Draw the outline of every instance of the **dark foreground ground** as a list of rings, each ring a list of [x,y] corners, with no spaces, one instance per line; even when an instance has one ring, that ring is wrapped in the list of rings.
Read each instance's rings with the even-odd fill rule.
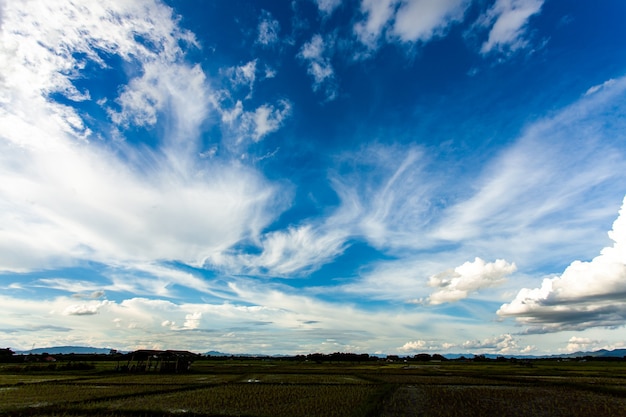
[[[412,416],[535,416],[599,417],[626,416],[626,362],[573,362],[541,361],[530,365],[505,362],[471,363],[451,362],[403,363],[372,362],[360,363],[324,363],[270,360],[206,360],[194,362],[190,372],[182,374],[138,373],[114,372],[115,362],[93,362],[94,369],[65,369],[44,365],[31,366],[0,364],[0,416],[218,416],[324,416],[380,416],[389,417]]]

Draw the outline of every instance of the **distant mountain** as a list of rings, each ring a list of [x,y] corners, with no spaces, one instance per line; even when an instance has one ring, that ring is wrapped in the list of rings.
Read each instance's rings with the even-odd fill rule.
[[[601,349],[601,350],[590,352],[589,351],[585,352],[580,351],[578,352],[566,354],[546,355],[510,355],[488,354],[484,354],[485,358],[490,359],[495,359],[499,357],[523,359],[532,359],[555,358],[575,358],[588,356],[593,357],[619,358],[626,357],[626,349],[617,349],[611,350]],[[448,354],[442,355],[448,359],[456,359],[463,357],[470,359],[474,358],[476,355],[471,353],[461,354]]]
[[[223,357],[232,356],[231,354],[215,351],[210,351],[203,354],[206,356],[210,356]]]
[[[111,352],[111,348],[98,348],[94,347],[74,346],[60,346],[56,347],[51,347],[37,348],[25,351],[18,351],[15,353],[24,355],[31,354],[37,354],[47,353],[52,355],[57,354],[108,354]]]
[[[618,358],[626,357],[626,349],[618,349],[610,350],[602,349],[597,351],[591,352],[576,352],[571,354],[565,355],[560,355],[563,357],[569,357],[567,358],[588,356],[595,357],[620,357]]]
[[[602,349],[597,351],[589,352],[578,352],[566,354],[548,355],[510,355],[484,354],[485,358],[492,359],[499,357],[523,359],[562,358],[575,358],[588,356],[595,357],[618,358],[626,357],[626,348],[610,350]],[[109,354],[112,348],[103,348],[79,346],[57,346],[55,347],[47,347],[15,352],[22,355],[47,353],[52,355],[59,354]],[[204,356],[223,357],[228,357],[232,356],[241,357],[287,357],[291,355],[276,354],[272,355],[262,354],[235,354],[216,351],[209,351],[203,354]],[[477,355],[470,353],[452,353],[443,355],[446,359],[456,359],[463,357],[471,359]],[[383,354],[373,354],[372,356],[384,358],[388,355]],[[119,353],[128,353],[125,351],[119,351]]]

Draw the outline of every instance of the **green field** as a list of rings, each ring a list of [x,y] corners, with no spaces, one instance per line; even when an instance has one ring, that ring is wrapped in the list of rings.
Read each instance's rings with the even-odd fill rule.
[[[324,363],[253,359],[247,360],[205,360],[194,363],[191,372],[183,374],[137,373],[117,373],[110,362],[94,363],[95,369],[69,371],[33,366],[0,365],[0,416],[216,416],[380,416],[389,417],[412,416],[626,416],[626,362],[572,362],[538,361],[530,366],[506,362],[464,363],[453,361],[437,363],[402,362]]]

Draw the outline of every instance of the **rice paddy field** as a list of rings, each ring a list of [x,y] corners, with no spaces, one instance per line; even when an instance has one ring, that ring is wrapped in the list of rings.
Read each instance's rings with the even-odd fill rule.
[[[190,372],[180,374],[142,373],[125,373],[116,371],[110,362],[94,363],[93,369],[67,371],[33,366],[0,365],[0,416],[246,416],[250,417],[315,416],[377,416],[390,417],[413,416],[540,416],[596,417],[626,416],[626,362],[574,362],[538,361],[531,366],[514,364],[508,362],[464,363],[453,361],[434,363],[390,363],[379,361],[359,363],[324,363],[251,359],[247,360],[206,360],[194,362]]]

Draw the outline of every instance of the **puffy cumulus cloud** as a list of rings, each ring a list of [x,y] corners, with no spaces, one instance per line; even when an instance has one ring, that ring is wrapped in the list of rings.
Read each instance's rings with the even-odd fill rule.
[[[400,352],[413,353],[429,351],[434,352],[438,352],[449,351],[455,349],[478,354],[484,352],[489,352],[501,354],[505,354],[522,353],[531,351],[534,347],[530,346],[521,349],[519,348],[517,339],[510,334],[504,334],[483,339],[467,340],[461,343],[455,342],[441,342],[429,340],[421,340],[409,341],[399,348]]]
[[[337,89],[335,81],[335,74],[330,59],[329,43],[333,40],[328,38],[326,40],[319,34],[315,34],[310,41],[304,44],[296,56],[307,64],[307,71],[313,78],[313,91],[323,91],[326,101],[331,101],[335,99],[337,94]]]
[[[185,321],[183,325],[184,328],[189,329],[197,329],[200,325],[202,317],[202,313],[197,311],[192,313],[185,316]]]
[[[397,39],[403,42],[427,42],[434,37],[443,35],[448,27],[454,23],[462,20],[466,9],[470,2],[466,0],[386,0],[382,1],[370,0],[362,0],[361,5],[361,11],[364,16],[364,20],[357,22],[353,28],[358,40],[371,49],[375,49],[382,34],[387,30],[387,34],[390,39]]]
[[[80,316],[93,315],[98,314],[100,310],[104,307],[112,304],[113,303],[107,300],[102,300],[104,301],[90,303],[70,305],[65,308],[63,312],[64,315],[71,315]]]
[[[201,131],[215,100],[200,66],[187,63],[184,49],[196,46],[194,35],[180,28],[171,8],[159,2],[109,0],[75,3],[31,1],[23,4],[9,3],[4,8],[0,64],[3,76],[0,97],[0,270],[21,271],[73,264],[81,260],[118,264],[170,259],[199,264],[212,252],[224,250],[243,238],[254,236],[274,217],[272,206],[276,190],[257,172],[232,161],[201,160]],[[93,97],[91,92],[75,84],[87,68],[105,74],[114,59],[121,59],[127,71],[128,82],[108,91],[118,96]],[[277,108],[265,105],[239,119],[249,137],[256,141],[279,128],[291,106],[281,102]],[[96,133],[89,126],[93,119],[85,109],[71,103],[96,102],[107,110],[112,123]],[[162,133],[155,144],[137,146],[123,140],[126,127],[140,127]],[[241,68],[241,79],[251,83],[253,64]],[[63,103],[53,98],[64,95]]]
[[[451,346],[446,344],[445,348],[442,344],[434,341],[421,340],[416,340],[407,342],[397,350],[407,353],[412,353],[428,351],[435,351],[437,352],[443,349],[447,349]]]
[[[478,19],[477,25],[484,28],[490,28],[488,38],[481,46],[481,53],[486,54],[493,51],[504,52],[511,52],[525,47],[529,44],[526,38],[528,21],[533,16],[540,13],[544,0],[497,0],[489,10]]]
[[[272,14],[267,11],[263,10],[259,19],[258,30],[258,34],[256,42],[260,44],[265,47],[269,47],[275,44],[279,41],[280,29],[280,25],[279,21],[273,18]]]
[[[599,345],[601,341],[588,338],[572,336],[568,341],[568,343],[565,349],[568,352],[575,352],[584,351],[588,350],[593,349]]]
[[[540,288],[531,289],[525,288],[520,291],[512,302],[501,306],[497,313],[502,317],[515,317],[519,324],[528,326],[527,333],[537,333],[556,332],[566,330],[581,330],[592,327],[618,327],[626,324],[626,307],[623,302],[626,292],[626,198],[609,234],[614,246],[605,247],[598,256],[587,262],[577,260],[571,263],[560,276],[544,279]]]
[[[473,352],[488,351],[504,354],[516,352],[518,351],[518,344],[516,339],[511,334],[505,334],[500,336],[479,340],[470,340],[466,341],[461,345],[463,348]]]
[[[483,288],[487,288],[499,285],[504,282],[506,276],[516,271],[516,267],[514,263],[509,263],[502,259],[499,259],[494,262],[488,263],[477,257],[473,262],[466,262],[452,270],[447,271],[431,276],[428,282],[429,286],[439,289],[430,295],[427,301],[431,304],[438,304],[457,301],[467,297],[470,293],[478,291]]]

